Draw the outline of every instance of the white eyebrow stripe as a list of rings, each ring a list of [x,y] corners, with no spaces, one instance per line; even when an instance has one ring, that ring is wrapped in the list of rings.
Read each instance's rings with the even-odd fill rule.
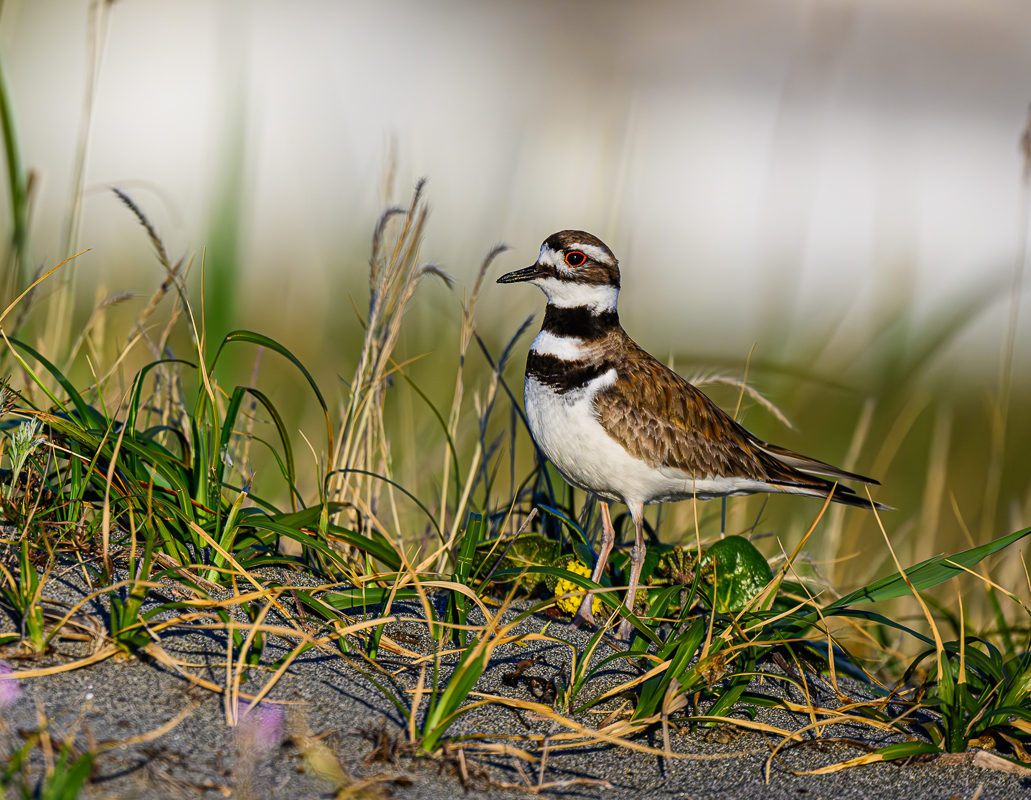
[[[575,337],[559,336],[548,331],[541,330],[533,342],[530,349],[535,354],[552,356],[565,361],[578,361],[583,355],[582,339]]]
[[[614,261],[613,257],[605,250],[595,245],[587,244],[576,244],[574,247],[596,262],[612,265]]]

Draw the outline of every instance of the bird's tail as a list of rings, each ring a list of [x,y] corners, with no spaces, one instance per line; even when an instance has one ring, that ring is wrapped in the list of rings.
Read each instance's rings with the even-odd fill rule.
[[[837,484],[828,483],[823,487],[813,486],[785,485],[777,487],[780,492],[825,499],[833,490],[832,501],[846,505],[868,509],[885,510],[894,510],[893,507],[871,500],[864,496],[859,495],[847,487]]]

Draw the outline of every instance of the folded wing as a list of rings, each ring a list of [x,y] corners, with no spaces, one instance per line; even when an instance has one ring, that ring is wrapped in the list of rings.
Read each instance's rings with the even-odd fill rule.
[[[738,478],[769,484],[770,491],[826,497],[837,480],[847,479],[873,484],[877,481],[767,443],[753,436],[695,387],[651,356],[623,334],[622,347],[625,355],[617,381],[595,397],[595,410],[605,430],[633,455],[655,468],[675,469],[689,478]],[[869,508],[871,502],[839,484],[834,491],[834,501]]]

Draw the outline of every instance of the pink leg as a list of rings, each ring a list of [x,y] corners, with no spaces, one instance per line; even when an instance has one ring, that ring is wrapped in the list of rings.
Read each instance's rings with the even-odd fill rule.
[[[634,606],[646,549],[643,534],[643,504],[639,503],[627,504],[635,525],[635,544],[631,554],[631,571],[629,584],[624,604],[628,611],[633,612]],[[617,638],[621,640],[629,640],[633,627],[628,620],[624,620],[619,627]]]
[[[599,583],[614,544],[615,534],[611,520],[608,500],[599,500],[602,518],[602,530],[601,549],[591,577],[595,583]],[[586,594],[576,614],[572,623],[574,627],[579,627],[585,624],[593,626],[595,622],[592,611],[593,595]]]

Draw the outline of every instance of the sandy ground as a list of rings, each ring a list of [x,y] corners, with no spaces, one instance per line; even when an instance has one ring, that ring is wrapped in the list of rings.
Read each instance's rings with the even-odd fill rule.
[[[459,758],[413,758],[394,742],[405,742],[404,723],[397,710],[372,683],[340,656],[311,649],[296,660],[263,703],[237,727],[227,726],[224,696],[192,683],[174,668],[149,660],[110,660],[62,674],[21,681],[17,698],[1,710],[0,752],[7,756],[46,718],[49,733],[59,742],[74,732],[77,748],[105,747],[146,734],[185,713],[178,725],[151,741],[112,747],[97,757],[92,781],[84,796],[95,798],[333,798],[341,786],[351,787],[347,797],[452,798],[465,794],[475,797],[517,797],[528,792],[498,785],[582,780],[607,781],[609,785],[581,783],[545,789],[543,796],[587,798],[900,798],[1023,798],[1031,796],[1031,779],[965,765],[879,763],[819,777],[793,774],[862,755],[862,751],[839,743],[791,749],[773,763],[768,784],[764,769],[776,737],[728,728],[671,734],[671,749],[685,758],[669,759],[603,744],[563,749],[550,743],[543,777],[539,760],[529,764],[505,754],[465,751],[463,780]],[[549,641],[499,646],[476,691],[541,703],[525,681],[504,682],[522,660],[539,660],[523,674],[550,681],[569,658],[569,648]],[[531,734],[560,735],[565,729],[542,715],[489,704],[465,715],[448,732],[455,736],[479,734],[484,742],[506,742],[540,756],[540,750],[517,738]],[[190,673],[220,685],[225,685],[226,634],[178,629],[162,635],[164,651],[190,664]],[[391,624],[385,633],[415,652],[428,652],[436,644],[427,637],[418,605],[402,603],[393,612],[414,619]],[[57,642],[57,652],[37,660],[14,660],[9,647],[6,659],[16,671],[63,663],[83,655],[81,642]],[[598,674],[586,690],[585,700],[638,674],[635,664],[618,661]],[[82,596],[81,573],[72,572],[49,583],[43,596],[67,603]],[[800,729],[808,718],[765,708],[757,719],[779,727]],[[588,637],[558,618],[547,631],[582,648]],[[834,726],[824,737],[861,737],[876,745],[868,727]],[[415,686],[418,673],[408,669],[392,681],[401,694]],[[263,661],[270,664],[290,649],[286,642],[271,640]],[[388,671],[401,670],[405,660],[381,651],[377,662]],[[532,615],[516,631],[539,632],[550,618]],[[637,744],[662,748],[660,729],[637,736]],[[254,692],[270,672],[259,671],[241,691]],[[88,613],[103,621],[105,604],[92,601]],[[587,713],[578,721],[596,727],[604,715]],[[855,695],[868,694],[865,686],[842,679]],[[37,748],[31,769],[38,770],[44,761]],[[4,616],[0,629],[12,630],[14,621]],[[599,706],[606,713],[621,703]],[[768,680],[762,690],[775,691]]]

